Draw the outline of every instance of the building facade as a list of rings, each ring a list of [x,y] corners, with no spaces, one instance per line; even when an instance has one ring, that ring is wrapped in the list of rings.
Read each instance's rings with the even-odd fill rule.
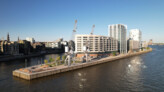
[[[151,38],[148,43],[148,45],[153,45],[153,40]]]
[[[131,39],[128,39],[127,43],[127,47],[128,53],[130,51],[131,52],[135,51],[139,51],[140,47],[139,49],[139,42]]]
[[[2,50],[0,52],[4,54],[5,55],[19,55],[19,44],[16,42],[12,42],[5,40],[3,42],[2,40],[0,44],[1,44],[0,48],[1,46],[0,50]]]
[[[31,54],[32,50],[31,52],[32,47],[30,42],[26,40],[20,40],[18,41],[19,45],[19,53],[23,55],[27,55]]]
[[[144,50],[147,46],[148,48],[148,43],[146,41],[142,41],[141,45],[143,49],[144,47]]]
[[[27,37],[26,40],[30,42],[31,42],[31,44],[35,43],[35,42],[34,38]]]
[[[139,49],[140,48],[141,48],[142,34],[140,30],[138,29],[131,29],[129,35],[129,37],[131,40],[138,41],[139,44],[137,45]]]
[[[7,36],[7,40],[4,40],[0,41],[0,53],[6,55],[19,55],[19,46],[18,42],[10,41],[10,37],[8,32]]]
[[[82,53],[84,52],[83,49],[84,46],[88,47],[89,51],[89,53],[101,53],[108,52],[117,51],[117,49],[118,51],[117,44],[116,40],[113,39],[107,36],[93,35],[75,35],[75,52],[78,53]]]
[[[117,47],[118,45],[118,51],[122,54],[127,53],[127,39],[126,35],[127,31],[127,26],[122,24],[115,24],[111,25],[108,25],[109,36],[114,39],[117,39],[115,40],[117,44],[117,41],[118,43]]]
[[[55,48],[60,49],[62,45],[61,46],[61,42],[46,42],[45,45],[46,48],[50,48],[54,49]]]
[[[55,48],[55,42],[46,42],[45,45],[46,48]]]

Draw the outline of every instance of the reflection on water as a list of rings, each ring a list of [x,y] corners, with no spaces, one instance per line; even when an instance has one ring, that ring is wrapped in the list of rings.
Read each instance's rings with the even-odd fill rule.
[[[81,73],[79,72],[77,76],[75,74],[75,78],[78,78],[75,80],[79,82],[79,88],[83,89],[85,85],[86,81],[85,77],[86,75],[86,73]]]
[[[144,65],[145,66],[143,61],[141,57],[140,56],[136,56],[132,58],[128,64],[126,70],[126,77],[125,77],[127,81],[130,88],[133,88],[133,91],[144,91],[139,89],[141,89],[143,84],[142,83],[142,75],[141,77],[142,73],[142,69]]]
[[[131,60],[130,61],[127,68],[127,73],[131,75],[135,75],[140,73],[142,65],[143,66],[144,65],[140,56],[137,56],[135,57]]]
[[[32,80],[33,81],[27,81],[16,77],[12,77],[12,70],[14,70],[20,68],[25,67],[25,61],[24,59],[20,60],[16,60],[7,62],[0,62],[0,92],[163,92],[164,90],[164,62],[163,64],[164,58],[164,46],[153,46],[154,50],[154,51],[149,53],[138,56],[134,56],[129,58],[118,60],[94,66],[63,73],[45,77]],[[35,57],[27,59],[27,66],[36,65],[43,62],[44,59],[48,59],[50,57],[54,58],[58,56],[55,54],[50,54],[52,55],[48,55],[37,57]]]

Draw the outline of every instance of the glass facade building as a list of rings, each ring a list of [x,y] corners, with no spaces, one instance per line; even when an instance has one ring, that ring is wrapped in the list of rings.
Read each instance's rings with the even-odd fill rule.
[[[116,40],[118,43],[118,51],[122,54],[127,53],[127,39],[126,35],[127,31],[127,26],[122,24],[114,24],[112,25],[108,25],[109,36],[115,39],[116,39]]]

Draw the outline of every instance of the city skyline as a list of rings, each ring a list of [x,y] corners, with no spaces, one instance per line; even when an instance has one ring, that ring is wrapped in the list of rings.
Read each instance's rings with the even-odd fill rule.
[[[10,35],[10,40],[17,40],[18,35],[20,39],[26,39],[26,37],[33,37],[37,41],[54,41],[59,38],[63,37],[66,40],[70,40],[72,32],[74,25],[74,20],[78,19],[77,28],[77,34],[90,34],[93,24],[95,24],[94,34],[108,36],[108,25],[115,24],[126,24],[128,29],[127,30],[127,37],[130,29],[140,29],[143,34],[143,40],[147,41],[152,38],[154,42],[164,42],[162,34],[164,33],[163,23],[164,19],[163,17],[164,13],[163,14],[164,7],[163,5],[164,1],[160,0],[156,1],[152,0],[124,0],[125,1],[117,0],[110,0],[112,1],[104,0],[101,1],[95,0],[86,1],[88,0],[81,1],[73,0],[68,1],[64,0],[49,1],[47,2],[43,0],[28,1],[24,0],[25,1],[18,0],[17,2],[8,0],[2,1],[0,3],[0,13],[1,11],[0,20],[1,20],[0,25],[1,25],[0,30],[0,38],[4,37],[5,40],[8,31]]]

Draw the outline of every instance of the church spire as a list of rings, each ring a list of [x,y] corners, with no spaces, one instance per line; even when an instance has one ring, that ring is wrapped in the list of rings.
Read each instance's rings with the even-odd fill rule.
[[[10,42],[9,32],[7,35],[7,42]]]
[[[18,43],[20,39],[19,40],[19,35],[18,38]]]

